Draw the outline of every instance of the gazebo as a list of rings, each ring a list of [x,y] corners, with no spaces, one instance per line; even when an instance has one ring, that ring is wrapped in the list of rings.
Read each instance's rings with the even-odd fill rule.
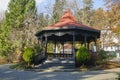
[[[64,44],[67,42],[71,42],[72,47],[71,52],[72,54],[71,55],[74,59],[75,57],[75,45],[74,45],[76,41],[80,42],[85,45],[85,47],[89,48],[88,47],[90,42],[94,42],[96,46],[96,41],[100,36],[100,30],[95,29],[91,27],[89,27],[83,24],[77,23],[72,14],[70,10],[67,10],[61,18],[60,21],[55,24],[48,26],[42,29],[42,31],[38,32],[36,35],[38,39],[41,43],[42,44],[44,45],[45,49],[45,54],[47,54],[47,46],[48,48],[47,44],[50,42],[53,42],[55,46],[56,49],[56,44],[58,43],[62,44],[63,48],[62,52],[63,50],[63,53],[61,54],[55,54],[55,52],[52,54],[57,55],[68,55],[64,53]]]

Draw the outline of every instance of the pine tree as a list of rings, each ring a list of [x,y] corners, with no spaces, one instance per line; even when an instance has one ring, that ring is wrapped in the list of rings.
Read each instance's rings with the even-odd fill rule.
[[[35,0],[10,0],[8,7],[8,9],[5,14],[5,18],[0,29],[0,49],[1,53],[5,54],[6,52],[6,54],[12,52],[17,48],[23,48],[22,44],[23,46],[25,42],[24,36],[25,36],[24,30],[25,32],[26,27],[25,24],[26,26],[26,21],[28,22],[32,23],[31,22],[34,22],[32,21],[30,22],[31,18],[33,19],[34,18],[36,13]]]
[[[39,15],[39,24],[41,28],[48,26],[48,15],[43,15],[45,14],[41,13]]]
[[[82,12],[83,16],[82,20],[84,24],[90,25],[90,20],[92,19],[90,19],[92,15],[92,10],[91,10],[93,5],[93,1],[91,0],[83,0],[83,8]]]
[[[51,18],[51,24],[53,24],[59,21],[59,20],[63,13],[65,2],[66,4],[66,0],[55,0],[55,3],[53,9],[53,14]]]

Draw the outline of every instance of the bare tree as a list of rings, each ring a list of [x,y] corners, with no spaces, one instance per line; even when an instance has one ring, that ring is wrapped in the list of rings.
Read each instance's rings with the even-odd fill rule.
[[[120,3],[120,0],[103,0],[105,1],[105,5],[117,4]]]

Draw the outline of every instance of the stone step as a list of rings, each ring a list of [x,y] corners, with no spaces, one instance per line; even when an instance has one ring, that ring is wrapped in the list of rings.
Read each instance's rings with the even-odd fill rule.
[[[71,63],[72,64],[76,62],[72,61],[53,61],[47,60],[43,63],[61,63],[62,64],[67,63]]]
[[[65,69],[74,69],[75,67],[74,59],[60,59],[56,58],[55,60],[55,58],[50,60],[48,59],[42,64],[38,65],[38,67],[36,68],[41,69],[50,69],[54,70]]]
[[[74,59],[72,58],[65,59],[63,58],[64,59],[59,58],[56,58],[52,59],[46,59],[49,61],[74,61]]]

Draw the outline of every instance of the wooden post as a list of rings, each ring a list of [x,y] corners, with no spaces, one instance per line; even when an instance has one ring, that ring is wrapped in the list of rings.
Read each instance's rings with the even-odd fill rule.
[[[87,43],[86,45],[87,39],[87,35],[85,35],[84,38],[84,45],[87,49]]]
[[[41,35],[40,40],[40,46],[43,47],[43,40]],[[38,44],[39,44],[39,43],[38,42]]]
[[[53,53],[54,57],[58,57],[56,55],[56,41],[54,44],[54,55]]]
[[[95,47],[97,45],[96,41],[97,39],[96,35],[95,37],[95,41],[94,39]]]
[[[64,55],[64,41],[62,44],[63,54],[62,55]],[[63,57],[64,57],[65,56],[63,56]]]
[[[74,59],[75,57],[75,53],[74,46],[75,48],[74,44],[75,40],[75,35],[73,31],[73,35],[72,33],[73,36],[72,41],[72,52]]]
[[[47,46],[48,40],[47,39],[47,35],[45,35],[45,54],[47,54]]]
[[[97,51],[96,47],[97,45],[96,41],[97,37],[95,36],[93,49],[95,53]]]
[[[76,62],[76,58],[75,47],[74,42],[75,44],[75,33],[73,31],[72,35],[73,39],[72,37],[72,53],[74,58],[75,66],[77,65]]]
[[[54,44],[54,55],[56,52],[56,41]]]
[[[89,48],[90,42],[88,42],[87,45],[87,49],[90,50],[90,46]]]

